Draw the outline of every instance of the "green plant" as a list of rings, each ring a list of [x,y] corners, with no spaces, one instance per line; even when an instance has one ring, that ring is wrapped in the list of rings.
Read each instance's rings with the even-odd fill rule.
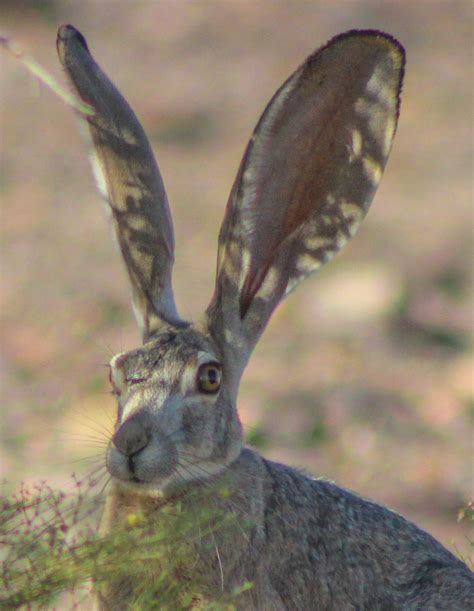
[[[122,526],[111,535],[102,536],[98,533],[97,522],[102,500],[93,490],[94,481],[73,479],[73,492],[54,491],[45,481],[30,488],[23,485],[16,494],[4,495],[0,501],[0,609],[35,608],[51,608],[63,592],[81,597],[84,583],[92,584],[96,590],[105,591],[110,583],[119,581],[128,584],[134,591],[134,609],[166,609],[173,610],[198,608],[212,610],[233,609],[232,601],[252,585],[245,582],[230,595],[211,602],[206,598],[206,586],[200,577],[198,558],[194,559],[194,543],[207,537],[211,546],[216,529],[225,528],[234,518],[233,514],[219,515],[216,510],[196,508],[191,516],[176,499],[170,504],[163,502],[151,512],[131,512]],[[161,567],[152,580],[148,579],[150,565]]]

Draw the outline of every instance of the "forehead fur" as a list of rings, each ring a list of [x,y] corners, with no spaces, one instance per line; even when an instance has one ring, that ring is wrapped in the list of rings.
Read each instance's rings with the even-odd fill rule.
[[[216,347],[209,338],[191,326],[184,328],[167,327],[141,347],[118,356],[113,359],[111,364],[114,369],[119,369],[126,380],[135,376],[141,372],[148,372],[158,369],[162,369],[166,364],[166,369],[180,371],[184,364],[196,359],[199,352],[206,352],[218,359],[219,355]]]

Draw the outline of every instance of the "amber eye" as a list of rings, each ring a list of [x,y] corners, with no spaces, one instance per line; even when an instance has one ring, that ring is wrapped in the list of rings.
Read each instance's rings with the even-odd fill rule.
[[[200,366],[197,376],[197,387],[200,392],[211,394],[217,393],[221,384],[221,369],[219,363],[207,363]]]

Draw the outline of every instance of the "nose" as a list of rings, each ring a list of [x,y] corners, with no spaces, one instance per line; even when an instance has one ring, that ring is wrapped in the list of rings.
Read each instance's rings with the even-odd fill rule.
[[[125,456],[130,457],[138,453],[146,447],[151,439],[151,435],[147,415],[143,413],[132,416],[124,423],[114,435],[112,439],[113,443],[119,452]]]

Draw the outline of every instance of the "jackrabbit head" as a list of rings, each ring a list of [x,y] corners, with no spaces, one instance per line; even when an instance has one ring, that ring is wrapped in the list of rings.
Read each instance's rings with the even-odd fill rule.
[[[277,304],[305,277],[332,258],[355,233],[367,211],[384,170],[396,129],[405,52],[392,37],[376,31],[351,31],[337,37],[311,55],[278,89],[263,113],[250,140],[231,191],[219,237],[215,291],[207,310],[195,325],[179,318],[171,286],[174,246],[172,220],[162,179],[146,135],[130,107],[93,59],[82,35],[70,25],[59,29],[57,45],[60,59],[78,95],[95,110],[93,115],[82,115],[92,138],[91,156],[97,183],[108,204],[132,288],[134,310],[143,335],[143,347],[112,358],[109,376],[118,401],[117,421],[107,454],[107,466],[117,485],[134,493],[150,495],[171,494],[187,482],[208,478],[225,469],[240,454],[243,443],[242,430],[235,406],[240,377],[255,345]]]

